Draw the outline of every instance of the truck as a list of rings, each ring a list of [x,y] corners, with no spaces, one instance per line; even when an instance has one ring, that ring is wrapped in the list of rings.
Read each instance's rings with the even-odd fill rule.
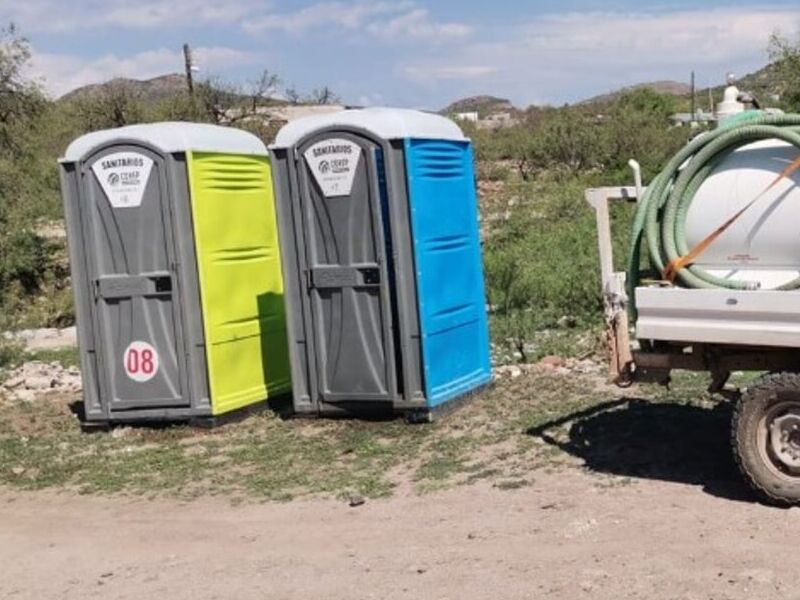
[[[610,380],[623,387],[639,381],[668,384],[672,370],[704,371],[711,374],[710,390],[734,402],[731,427],[732,454],[744,478],[763,500],[777,505],[800,505],[800,186],[800,116],[759,108],[755,100],[730,82],[716,111],[717,128],[699,134],[645,187],[638,163],[631,159],[634,183],[630,186],[586,189],[585,198],[596,216]],[[615,270],[609,205],[619,202],[634,203],[636,212],[627,270]],[[744,371],[759,375],[742,391],[728,387],[731,374]]]

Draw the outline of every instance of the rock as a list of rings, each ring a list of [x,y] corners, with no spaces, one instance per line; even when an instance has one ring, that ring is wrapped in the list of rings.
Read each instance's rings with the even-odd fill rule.
[[[562,357],[554,355],[549,355],[542,358],[537,364],[541,366],[550,369],[555,369],[560,368],[565,366],[565,361]]]
[[[22,476],[25,472],[25,468],[20,466],[18,466],[11,468],[12,475],[18,476]]]
[[[112,438],[117,439],[122,439],[131,435],[133,431],[131,427],[115,427],[110,434]]]
[[[19,387],[24,385],[25,381],[23,377],[19,376],[15,376],[7,380],[3,383],[3,387],[9,390],[12,390]]]
[[[578,373],[587,374],[599,373],[602,369],[602,366],[589,359],[584,359],[582,360],[575,361],[567,365],[571,370]]]
[[[577,320],[574,316],[564,315],[557,320],[557,326],[564,328],[574,328],[577,324]]]
[[[355,507],[360,506],[366,503],[366,499],[359,494],[350,494],[348,499],[348,503],[350,507]]]
[[[14,392],[11,396],[12,399],[18,401],[18,402],[29,403],[34,401],[38,395],[36,391],[27,389],[21,389]]]
[[[28,402],[34,400],[37,396],[52,392],[61,392],[72,393],[79,392],[82,388],[82,382],[79,370],[74,368],[66,369],[57,362],[45,363],[38,361],[28,361],[10,373],[8,378],[2,385],[2,389],[8,390],[7,399]]]
[[[494,369],[495,375],[499,378],[506,378],[504,377],[516,378],[522,375],[523,373],[521,366],[515,365],[502,365]]]
[[[513,365],[508,368],[508,374],[512,379],[518,377],[522,375],[522,370],[519,366]]]
[[[25,389],[37,391],[46,390],[56,387],[57,380],[51,376],[45,375],[34,375],[25,378]]]

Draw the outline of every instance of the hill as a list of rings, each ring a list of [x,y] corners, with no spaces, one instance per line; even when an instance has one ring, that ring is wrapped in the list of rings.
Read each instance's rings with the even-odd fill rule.
[[[644,88],[649,89],[662,94],[677,96],[685,96],[691,94],[691,86],[685,83],[671,80],[658,80],[660,81],[647,82],[625,87],[620,89],[603,94],[595,96],[577,103],[581,105],[592,104],[603,104],[612,102],[620,97],[622,94]]]
[[[759,70],[736,79],[735,85],[741,90],[752,93],[764,106],[768,106],[779,100],[785,91],[785,83],[779,71],[780,67],[777,63],[772,63]],[[721,98],[725,85],[724,83],[710,89],[714,98]],[[706,89],[699,93],[707,95],[710,90]]]
[[[131,93],[148,101],[157,102],[181,92],[187,89],[186,77],[181,74],[168,74],[145,80],[140,80],[125,78],[115,78],[104,83],[87,85],[76,89],[62,96],[59,101],[71,101],[76,100],[99,93],[112,87],[126,87]]]
[[[443,114],[449,114],[465,112],[477,112],[482,119],[492,114],[503,112],[513,112],[517,110],[510,100],[489,95],[479,95],[458,100],[449,105],[440,112]]]

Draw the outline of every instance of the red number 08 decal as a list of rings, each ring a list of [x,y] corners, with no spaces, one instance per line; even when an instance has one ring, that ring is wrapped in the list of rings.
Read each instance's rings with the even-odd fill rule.
[[[159,366],[159,355],[153,346],[146,342],[140,341],[134,341],[125,350],[123,358],[123,363],[126,374],[131,379],[137,382],[145,382],[150,380],[157,374]]]

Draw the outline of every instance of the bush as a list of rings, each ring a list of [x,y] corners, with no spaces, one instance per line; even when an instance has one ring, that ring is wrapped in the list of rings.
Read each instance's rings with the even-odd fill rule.
[[[56,246],[36,233],[38,220],[60,217],[57,167],[51,144],[54,131],[51,108],[39,89],[24,77],[24,67],[30,55],[27,41],[19,36],[14,28],[10,28],[0,33],[0,325],[8,326],[32,305],[49,280],[54,283],[62,275],[58,266]]]
[[[583,199],[583,191],[590,184],[580,177],[567,181],[523,185],[518,191],[522,200],[512,211],[509,220],[485,241],[484,255],[488,297],[495,344],[509,348],[522,356],[522,361],[532,357],[527,348],[540,331],[559,327],[559,322],[564,320],[579,328],[595,326],[602,321],[602,310],[595,216]],[[612,214],[616,258],[619,264],[624,264],[630,235],[628,224],[633,206],[618,206]]]
[[[20,362],[24,354],[24,353],[21,347],[0,337],[0,372],[15,366]]]
[[[800,35],[793,39],[787,38],[777,34],[772,36],[769,47],[770,57],[782,82],[781,89],[782,104],[790,111],[800,111]]]

